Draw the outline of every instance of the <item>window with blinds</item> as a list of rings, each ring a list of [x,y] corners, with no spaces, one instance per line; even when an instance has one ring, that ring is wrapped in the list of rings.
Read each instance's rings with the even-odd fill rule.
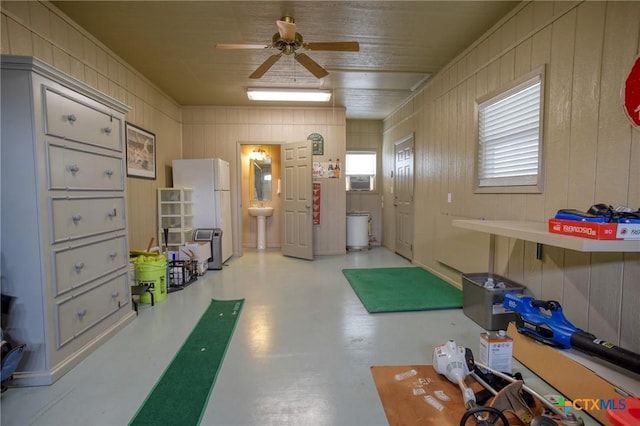
[[[374,191],[377,171],[377,153],[374,151],[347,151],[345,157],[346,191]]]
[[[535,75],[498,94],[478,103],[478,188],[538,186],[540,182],[541,156],[543,89],[543,72],[537,71]]]

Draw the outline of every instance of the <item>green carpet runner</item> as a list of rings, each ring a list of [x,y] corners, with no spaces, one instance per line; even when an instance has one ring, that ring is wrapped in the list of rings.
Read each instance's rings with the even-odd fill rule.
[[[245,299],[224,301],[213,300],[196,325],[145,401],[129,424],[130,426],[139,425],[198,425],[204,413],[219,370],[235,328],[236,323]]]
[[[462,308],[462,291],[420,267],[399,267],[395,268],[377,268],[343,269],[343,273],[369,313],[412,311],[455,308]]]

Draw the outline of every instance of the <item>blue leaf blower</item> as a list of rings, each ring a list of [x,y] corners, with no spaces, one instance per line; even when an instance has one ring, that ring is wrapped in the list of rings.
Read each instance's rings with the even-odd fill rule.
[[[634,372],[640,374],[640,354],[625,349],[600,339],[595,336],[576,327],[564,317],[560,303],[552,300],[548,301],[537,300],[530,296],[508,292],[504,294],[503,306],[508,309],[514,311],[516,315],[516,327],[519,332],[545,344],[564,349],[574,348],[610,362],[618,366]]]

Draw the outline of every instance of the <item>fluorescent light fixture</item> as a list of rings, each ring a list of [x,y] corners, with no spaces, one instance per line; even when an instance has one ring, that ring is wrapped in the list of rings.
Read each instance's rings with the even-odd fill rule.
[[[247,91],[247,95],[250,100],[261,101],[291,101],[314,102],[328,102],[331,97],[331,91],[327,90],[303,89],[292,89],[248,88]]]

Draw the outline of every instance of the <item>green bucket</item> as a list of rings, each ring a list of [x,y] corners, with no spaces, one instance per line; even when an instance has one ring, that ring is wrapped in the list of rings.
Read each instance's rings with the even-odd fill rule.
[[[135,278],[138,285],[151,285],[150,291],[154,294],[154,304],[163,301],[167,298],[166,275],[167,264],[165,256],[160,255],[155,256],[140,256],[136,259],[135,266]],[[140,294],[140,303],[151,303],[151,294],[146,291]]]

